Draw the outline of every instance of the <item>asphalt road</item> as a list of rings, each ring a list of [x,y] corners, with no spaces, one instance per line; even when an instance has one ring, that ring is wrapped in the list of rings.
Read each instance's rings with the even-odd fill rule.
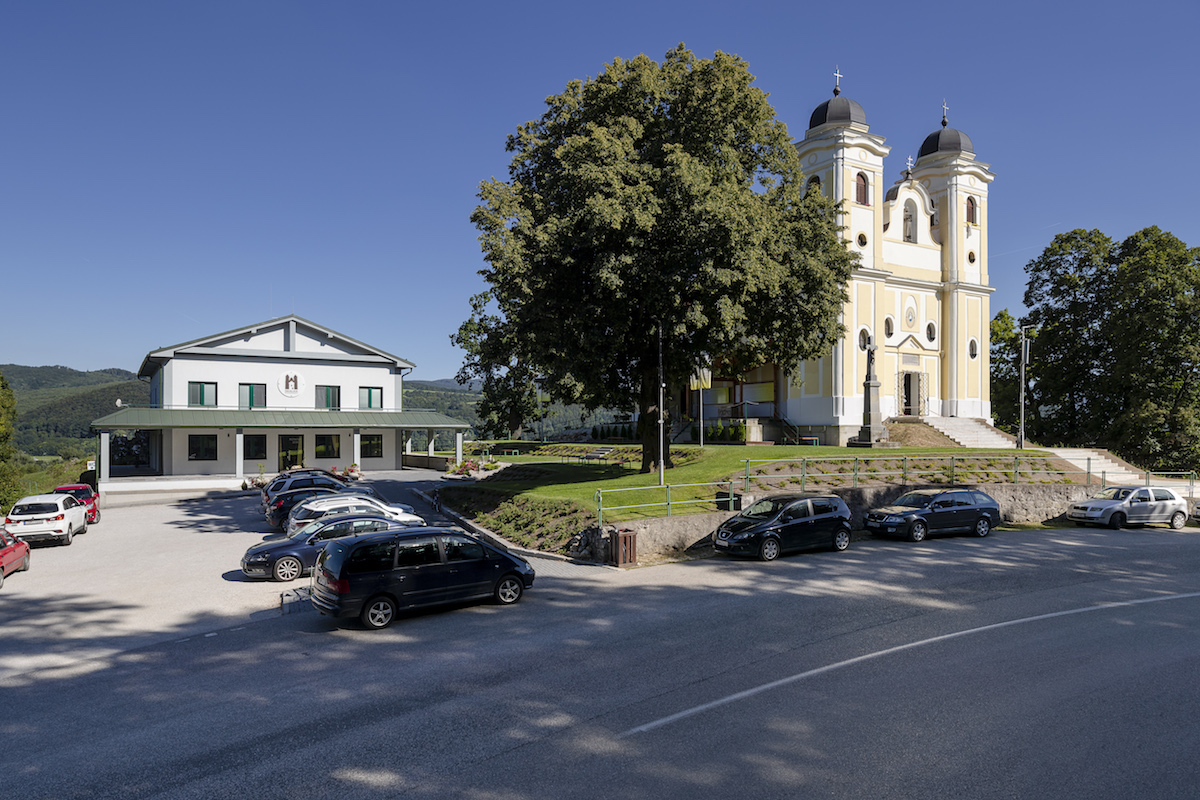
[[[263,533],[236,529],[241,499],[139,512],[144,533],[118,508],[69,548],[38,548],[31,572],[11,577],[0,594],[3,795],[24,798],[541,798],[1196,797],[1200,659],[1200,537],[1195,529],[999,531],[986,539],[950,538],[923,543],[860,541],[847,552],[795,555],[771,564],[717,559],[642,569],[541,577],[516,607],[476,605],[410,615],[375,633],[308,613],[280,615],[270,607],[281,587],[230,579],[236,556]],[[59,563],[127,544],[140,546],[129,569],[117,576]],[[167,609],[162,588],[181,588]]]

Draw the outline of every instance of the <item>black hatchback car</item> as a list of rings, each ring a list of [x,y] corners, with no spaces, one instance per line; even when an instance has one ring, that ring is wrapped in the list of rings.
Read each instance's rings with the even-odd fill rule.
[[[868,531],[885,535],[904,536],[917,543],[932,534],[959,533],[970,533],[983,538],[1000,522],[1000,511],[997,501],[982,491],[962,488],[948,489],[926,489],[909,491],[887,506],[869,511],[866,516],[865,526]]]
[[[397,523],[378,514],[363,513],[339,515],[322,519],[286,538],[271,539],[248,548],[241,561],[242,572],[249,577],[271,578],[277,581],[288,581],[293,580],[311,571],[321,551],[329,541],[338,538],[382,531],[395,527]]]
[[[515,604],[534,581],[535,571],[523,558],[454,529],[421,528],[396,531],[330,542],[318,558],[312,580],[312,603],[320,613],[336,617],[358,617],[366,628],[378,629],[392,624],[400,609],[489,598],[503,605]]]
[[[839,551],[847,550],[850,540],[850,510],[842,499],[835,495],[779,494],[758,500],[748,508],[721,524],[713,534],[714,549],[720,554],[756,556],[765,561],[775,560],[782,552],[823,547]]]

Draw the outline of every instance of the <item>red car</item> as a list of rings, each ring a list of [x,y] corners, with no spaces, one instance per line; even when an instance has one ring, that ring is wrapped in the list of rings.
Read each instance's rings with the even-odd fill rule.
[[[10,534],[4,529],[0,527],[0,586],[3,586],[4,578],[11,572],[28,570],[30,563],[30,548],[27,543]]]
[[[87,519],[89,524],[99,523],[101,515],[98,505],[98,496],[93,490],[91,486],[86,484],[62,485],[52,490],[52,493],[69,494],[75,497],[86,509]]]

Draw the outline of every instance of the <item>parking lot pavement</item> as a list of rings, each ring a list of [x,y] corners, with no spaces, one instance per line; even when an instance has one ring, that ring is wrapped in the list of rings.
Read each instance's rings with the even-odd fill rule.
[[[240,560],[246,549],[277,533],[264,522],[257,494],[236,493],[203,499],[169,500],[130,506],[106,505],[101,522],[75,538],[72,546],[35,545],[31,553],[31,570],[9,576],[0,594],[0,683],[46,670],[86,666],[147,645],[213,632],[310,608],[304,594],[310,582],[307,577],[288,584],[248,579],[240,572]],[[412,489],[440,486],[440,473],[407,470],[379,475],[373,482],[389,500],[412,503],[431,523],[452,524],[452,520],[434,512]],[[540,578],[604,577],[616,572],[607,568],[538,558],[533,563]]]

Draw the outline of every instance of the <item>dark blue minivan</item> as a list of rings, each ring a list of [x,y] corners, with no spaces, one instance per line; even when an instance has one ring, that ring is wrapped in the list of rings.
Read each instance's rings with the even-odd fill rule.
[[[400,609],[490,598],[503,605],[514,604],[533,583],[536,571],[522,557],[457,530],[433,528],[422,528],[374,534],[329,542],[318,558],[312,577],[312,603],[320,613],[336,617],[358,617],[366,628],[378,629],[391,625]]]

